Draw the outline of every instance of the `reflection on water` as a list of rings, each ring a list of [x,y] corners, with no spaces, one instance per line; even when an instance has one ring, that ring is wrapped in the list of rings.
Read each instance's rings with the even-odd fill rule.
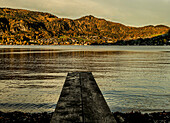
[[[132,50],[127,51],[128,47],[86,47],[86,49],[82,49],[81,47],[63,47],[55,47],[48,49],[51,47],[46,47],[8,48],[0,48],[0,110],[5,111],[12,111],[37,112],[41,112],[45,111],[50,112],[54,110],[67,74],[68,72],[79,71],[91,71],[93,74],[109,106],[112,111],[129,111],[134,110],[149,111],[159,111],[165,110],[170,111],[170,53],[168,47],[162,47],[163,51],[158,47],[142,47],[149,50],[146,53],[146,50],[142,51],[141,47],[131,47]],[[100,48],[100,51],[95,49]],[[119,48],[122,50],[116,50]]]

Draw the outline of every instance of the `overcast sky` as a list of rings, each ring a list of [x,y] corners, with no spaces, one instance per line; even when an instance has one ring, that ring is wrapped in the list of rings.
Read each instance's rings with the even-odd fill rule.
[[[73,19],[81,17],[87,15],[93,15],[96,17],[104,18],[107,20],[114,21],[112,22],[117,22],[130,26],[139,26],[154,25],[163,24],[169,26],[170,26],[170,0],[0,0],[0,7],[18,8],[23,9],[35,10],[52,13],[53,14],[59,17],[64,17]]]

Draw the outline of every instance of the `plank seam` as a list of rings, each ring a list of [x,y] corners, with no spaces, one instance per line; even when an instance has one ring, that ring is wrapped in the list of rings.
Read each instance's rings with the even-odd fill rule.
[[[81,100],[82,104],[81,102],[82,106],[82,119],[83,123],[85,123],[84,108],[83,104],[84,106],[83,101],[83,97],[82,84],[82,80],[81,73],[79,73],[80,86],[81,92]]]

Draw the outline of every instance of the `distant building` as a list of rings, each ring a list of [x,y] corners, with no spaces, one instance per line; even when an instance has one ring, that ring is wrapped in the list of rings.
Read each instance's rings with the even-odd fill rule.
[[[108,40],[107,43],[113,43],[113,41],[112,40]]]

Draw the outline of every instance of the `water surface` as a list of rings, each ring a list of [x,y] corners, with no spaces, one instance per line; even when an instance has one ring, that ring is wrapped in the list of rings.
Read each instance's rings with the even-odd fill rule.
[[[138,110],[145,112],[161,111],[163,110],[170,111],[170,46],[0,46],[0,111],[12,111],[35,112],[50,112],[54,111],[57,102],[64,82],[68,72],[79,71],[91,71],[93,74],[110,108],[113,112],[117,111],[128,112],[132,110]]]

